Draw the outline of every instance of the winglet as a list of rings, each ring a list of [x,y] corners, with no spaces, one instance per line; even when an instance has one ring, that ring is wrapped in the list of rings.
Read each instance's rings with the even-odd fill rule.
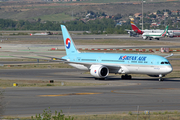
[[[173,56],[175,54],[171,53],[173,54],[163,57],[166,58]]]

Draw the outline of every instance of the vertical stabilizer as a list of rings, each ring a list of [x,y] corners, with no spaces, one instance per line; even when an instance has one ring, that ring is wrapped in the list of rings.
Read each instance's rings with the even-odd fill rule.
[[[134,31],[135,32],[139,34],[143,34],[144,32],[139,29],[132,20],[131,22],[131,26]]]
[[[140,30],[138,28],[132,20],[131,22],[131,26],[134,31]]]
[[[66,51],[67,56],[68,55],[71,54],[75,54],[80,52],[76,49],[76,48],[74,43],[67,29],[64,25],[61,25],[61,27],[63,38]]]
[[[166,35],[168,32],[168,26],[167,26],[164,31],[161,35],[162,37],[166,36]]]

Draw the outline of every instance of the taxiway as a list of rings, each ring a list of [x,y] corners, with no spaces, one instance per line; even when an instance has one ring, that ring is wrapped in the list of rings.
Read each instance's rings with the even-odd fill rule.
[[[42,113],[44,109],[50,108],[53,111],[57,110],[58,111],[62,110],[66,115],[77,114],[106,114],[119,113],[125,111],[137,111],[137,106],[139,106],[141,111],[147,110],[151,111],[174,110],[180,110],[180,98],[179,94],[180,90],[180,78],[167,78],[162,82],[158,82],[158,78],[139,78],[135,77],[131,80],[121,80],[118,75],[109,76],[106,80],[94,80],[92,76],[88,74],[83,74],[79,71],[75,69],[33,69],[29,70],[0,70],[1,79],[5,79],[38,80],[45,80],[66,81],[77,82],[100,83],[104,83],[107,85],[99,86],[89,86],[83,87],[73,86],[69,87],[65,86],[51,87],[32,87],[26,88],[20,87],[2,88],[5,104],[4,115],[13,116],[28,116],[37,114]]]

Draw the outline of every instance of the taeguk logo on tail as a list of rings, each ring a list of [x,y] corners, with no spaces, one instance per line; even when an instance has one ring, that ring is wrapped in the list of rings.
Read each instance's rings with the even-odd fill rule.
[[[66,40],[66,48],[69,49],[71,45],[71,41],[68,37]]]

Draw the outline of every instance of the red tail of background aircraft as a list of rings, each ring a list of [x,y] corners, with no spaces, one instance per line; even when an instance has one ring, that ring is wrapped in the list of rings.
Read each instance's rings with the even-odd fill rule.
[[[139,34],[143,34],[144,32],[137,27],[134,23],[135,22],[131,21],[131,26],[134,31]]]

